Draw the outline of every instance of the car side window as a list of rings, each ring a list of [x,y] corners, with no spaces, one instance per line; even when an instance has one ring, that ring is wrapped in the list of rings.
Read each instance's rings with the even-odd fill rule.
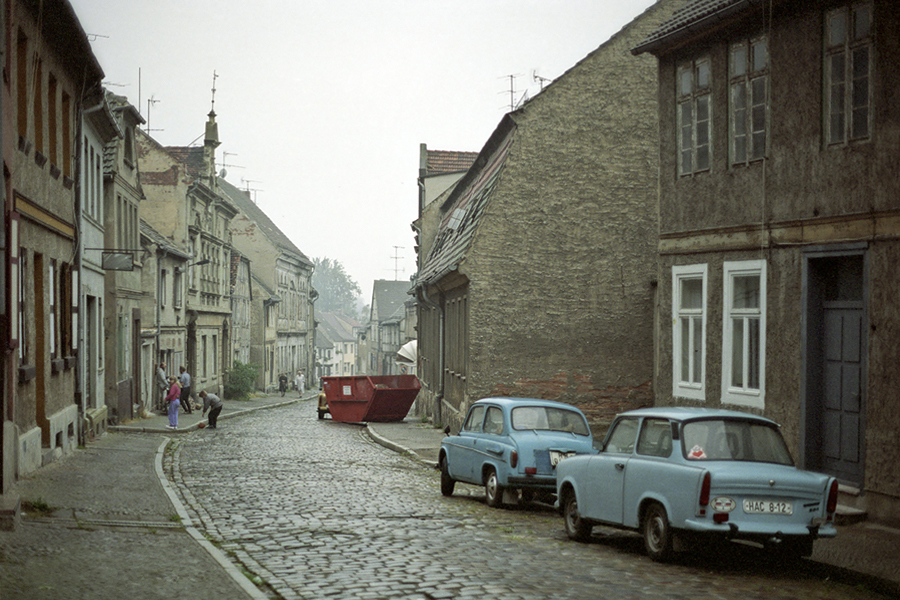
[[[503,430],[503,416],[500,408],[491,406],[493,407],[488,407],[486,419],[485,418],[484,432],[490,434],[501,434]]]
[[[482,425],[485,409],[483,405],[473,407],[470,411],[463,428],[464,431],[479,432],[482,430]]]
[[[664,419],[644,419],[638,439],[637,453],[642,455],[664,457],[670,457],[672,450],[672,440],[671,427],[669,421]]]
[[[607,442],[604,451],[608,453],[631,454],[634,449],[638,425],[638,419],[619,419],[614,425]]]

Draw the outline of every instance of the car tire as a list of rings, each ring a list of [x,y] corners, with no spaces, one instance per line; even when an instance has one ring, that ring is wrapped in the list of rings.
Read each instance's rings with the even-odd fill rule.
[[[499,479],[495,470],[492,468],[487,472],[484,485],[485,489],[486,503],[489,507],[498,508],[502,506],[502,502],[504,490],[502,486],[499,483]]]
[[[570,491],[565,495],[563,507],[564,527],[567,535],[570,539],[581,542],[587,541],[590,537],[592,529],[592,525],[583,520],[578,512],[577,500],[574,492]]]
[[[646,508],[642,525],[642,529],[645,547],[648,555],[653,561],[662,562],[670,560],[673,553],[673,536],[665,508],[657,502],[653,502]]]
[[[455,486],[455,480],[451,478],[448,468],[446,456],[441,458],[441,494],[446,497],[452,496]]]

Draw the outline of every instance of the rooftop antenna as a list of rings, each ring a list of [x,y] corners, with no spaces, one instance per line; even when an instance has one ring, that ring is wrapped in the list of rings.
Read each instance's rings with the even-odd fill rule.
[[[509,111],[511,112],[516,109],[515,94],[515,78],[520,77],[522,74],[510,74],[503,77],[509,79]],[[503,94],[508,93],[504,91]]]
[[[151,106],[162,101],[155,99],[155,95],[152,95],[147,101],[148,108],[147,109],[146,122],[146,126],[145,131],[149,132],[152,131],[163,131],[163,129],[150,129],[150,112]]]
[[[533,73],[533,80],[540,83],[541,92],[544,88],[545,84],[550,84],[553,80],[551,79],[539,76],[535,70]]]
[[[220,163],[221,169],[219,173],[219,177],[224,178],[227,174],[226,167],[240,168],[244,168],[243,166],[231,164],[227,164],[227,155],[237,155],[236,153],[232,153],[223,151],[222,154],[222,163]]]
[[[399,261],[405,257],[398,256],[398,250],[405,248],[398,246],[393,246],[394,250],[394,255],[392,259],[395,263],[394,271],[395,281],[399,280],[398,275],[399,272],[404,272],[406,269],[399,267]]]
[[[265,191],[259,188],[251,188],[249,184],[252,183],[262,183],[258,180],[254,180],[246,179],[241,177],[242,184],[245,184],[245,190],[248,196],[251,196],[250,192],[253,192],[252,199],[253,203],[257,205],[256,192],[261,191]]]

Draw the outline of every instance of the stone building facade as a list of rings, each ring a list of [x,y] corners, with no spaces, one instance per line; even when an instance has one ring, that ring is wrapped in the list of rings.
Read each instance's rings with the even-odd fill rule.
[[[894,438],[900,426],[900,367],[895,343],[900,329],[897,265],[900,260],[900,149],[900,78],[899,13],[891,0],[847,2],[833,0],[745,3],[734,0],[700,0],[692,2],[635,49],[659,56],[661,145],[660,200],[659,402],[666,404],[726,406],[763,414],[780,422],[798,465],[837,476],[842,484],[843,500],[882,518],[900,522],[900,480],[896,475],[900,452]]]
[[[421,265],[416,283],[420,309],[419,336],[419,374],[424,386],[420,401],[439,422],[457,424],[471,402],[488,395],[532,396],[569,402],[583,408],[598,431],[621,409],[653,404],[653,316],[656,297],[657,169],[657,70],[653,57],[633,57],[631,48],[649,35],[681,2],[674,0],[656,3],[515,112],[506,115],[472,167],[441,204],[436,237]]]

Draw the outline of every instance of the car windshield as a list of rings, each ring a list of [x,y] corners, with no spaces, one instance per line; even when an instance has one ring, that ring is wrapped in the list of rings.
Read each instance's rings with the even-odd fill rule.
[[[565,409],[539,406],[523,406],[512,409],[512,427],[516,430],[544,430],[570,432],[579,435],[589,435],[589,429],[583,417],[577,412]]]
[[[683,430],[683,453],[690,460],[727,460],[760,462],[793,465],[792,459],[785,443],[776,426],[755,421],[735,419],[705,419],[685,423]]]

